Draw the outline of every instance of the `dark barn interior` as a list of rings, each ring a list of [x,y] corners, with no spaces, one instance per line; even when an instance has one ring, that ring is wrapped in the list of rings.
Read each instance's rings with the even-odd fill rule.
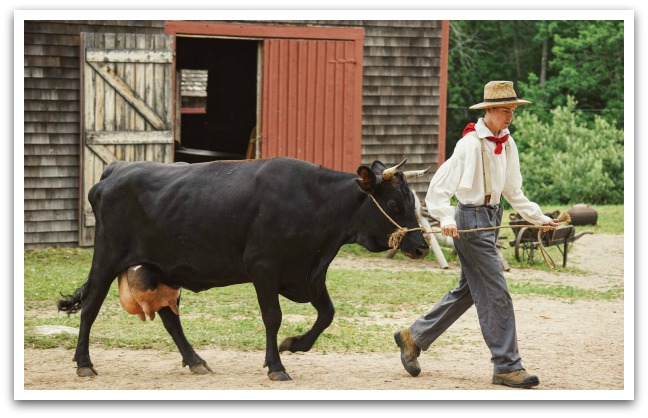
[[[258,41],[189,37],[177,37],[177,71],[188,70],[203,70],[198,73],[206,75],[206,85],[202,81],[202,86],[193,86],[194,93],[199,97],[191,96],[190,90],[192,86],[186,85],[181,86],[183,93],[180,121],[180,144],[176,144],[175,161],[182,161],[190,163],[217,160],[245,159],[247,154],[251,135],[257,124],[257,65]],[[191,83],[186,77],[182,84]],[[194,90],[203,90],[197,94]]]

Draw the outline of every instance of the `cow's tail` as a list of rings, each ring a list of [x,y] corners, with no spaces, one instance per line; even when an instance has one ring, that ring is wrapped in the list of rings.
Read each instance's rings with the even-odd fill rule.
[[[81,310],[82,295],[86,284],[84,283],[83,285],[75,290],[73,294],[69,295],[65,295],[61,292],[62,299],[57,302],[57,306],[59,311],[64,311],[69,315],[77,312]]]

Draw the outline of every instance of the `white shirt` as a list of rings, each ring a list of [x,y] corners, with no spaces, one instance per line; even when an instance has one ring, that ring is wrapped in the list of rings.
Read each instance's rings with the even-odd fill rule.
[[[526,220],[535,225],[543,225],[552,219],[543,214],[539,206],[528,199],[522,191],[522,178],[520,170],[518,149],[513,138],[509,136],[508,142],[509,146],[508,157],[504,148],[499,156],[494,153],[496,144],[486,139],[479,139],[494,135],[486,126],[481,117],[475,125],[475,132],[470,133],[459,140],[451,157],[443,163],[432,179],[425,200],[428,212],[435,218],[439,220],[441,227],[449,225],[456,225],[455,218],[455,207],[451,206],[450,199],[455,195],[461,204],[471,204],[480,205],[484,204],[485,194],[481,145],[480,141],[484,141],[490,163],[492,192],[490,202],[494,205],[500,203],[503,194],[516,212]],[[509,129],[504,129],[499,136],[509,135]]]

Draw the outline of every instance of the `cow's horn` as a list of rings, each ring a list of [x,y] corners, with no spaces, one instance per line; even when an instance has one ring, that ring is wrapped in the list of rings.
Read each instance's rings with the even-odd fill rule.
[[[410,179],[419,177],[424,175],[430,172],[431,167],[428,167],[428,168],[424,170],[420,170],[408,171],[404,172],[404,175],[406,179]]]
[[[384,180],[388,180],[392,178],[394,174],[398,171],[398,169],[404,165],[407,160],[407,158],[406,157],[403,161],[394,167],[388,168],[384,170],[382,175]]]

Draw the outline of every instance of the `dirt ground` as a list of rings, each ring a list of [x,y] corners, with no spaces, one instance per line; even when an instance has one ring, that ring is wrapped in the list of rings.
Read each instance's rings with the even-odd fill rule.
[[[418,391],[413,396],[421,399],[438,397],[439,391],[467,390],[516,391],[505,387],[492,385],[490,356],[481,336],[474,306],[441,338],[460,339],[461,343],[433,346],[419,357],[423,372],[416,378],[409,376],[401,366],[396,345],[392,353],[323,353],[314,348],[310,353],[282,354],[282,362],[294,380],[287,382],[270,382],[263,367],[264,352],[241,352],[211,348],[197,350],[214,371],[211,375],[193,376],[187,368],[182,368],[179,353],[91,348],[93,361],[100,375],[94,378],[80,378],[76,376],[72,350],[56,349],[24,349],[24,390],[52,389],[80,391],[99,390],[188,390],[192,391],[225,390],[212,398],[235,398],[233,390],[315,391]],[[541,383],[534,391],[585,390],[624,390],[624,304],[623,300],[603,301],[578,301],[514,295],[514,301],[520,350],[525,368],[540,377]],[[586,235],[573,245],[568,266],[588,272],[581,274],[513,270],[504,274],[512,281],[546,282],[584,289],[604,290],[624,285],[624,241],[622,235]],[[335,259],[334,267],[356,268],[421,269],[421,264],[410,260],[373,259],[366,264],[355,259]],[[394,330],[407,325],[426,311],[412,312],[412,317],[393,319]],[[445,271],[434,267],[435,271],[457,276],[459,268],[452,266]],[[303,399],[299,392],[292,392],[281,398]],[[364,399],[364,392],[355,392],[350,398]],[[392,392],[384,392],[386,397],[395,396]]]

